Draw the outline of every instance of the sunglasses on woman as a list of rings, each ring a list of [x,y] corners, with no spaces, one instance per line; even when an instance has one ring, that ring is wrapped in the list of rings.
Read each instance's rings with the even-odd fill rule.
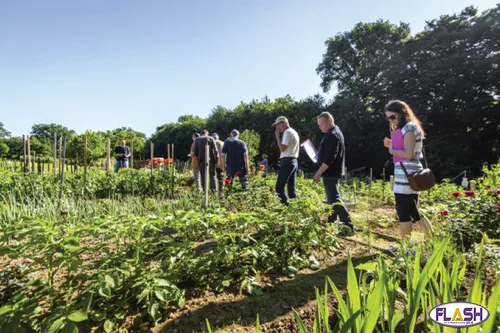
[[[388,117],[385,118],[389,121],[394,120],[396,119],[396,115],[392,115]]]

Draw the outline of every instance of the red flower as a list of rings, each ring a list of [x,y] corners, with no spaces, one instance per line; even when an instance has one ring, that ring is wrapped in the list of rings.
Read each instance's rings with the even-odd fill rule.
[[[264,165],[260,165],[259,167],[259,171],[264,171],[265,170],[265,166]]]
[[[447,216],[449,213],[449,211],[445,209],[444,209],[440,211],[440,214],[444,216]]]
[[[242,176],[241,175],[241,173],[240,172],[236,172],[235,176],[238,177]]]
[[[464,192],[466,197],[476,197],[476,193],[473,191],[466,191]]]
[[[457,198],[461,196],[461,193],[459,192],[453,192],[452,195]]]
[[[231,179],[226,179],[225,182],[226,185],[231,185]]]
[[[500,209],[500,203],[498,204],[496,204],[496,207],[499,211]]]

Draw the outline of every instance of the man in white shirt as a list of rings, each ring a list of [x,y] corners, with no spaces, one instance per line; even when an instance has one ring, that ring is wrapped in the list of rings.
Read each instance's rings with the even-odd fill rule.
[[[290,127],[288,119],[283,116],[278,117],[273,125],[276,129],[275,134],[278,146],[281,152],[280,157],[280,167],[278,173],[278,177],[276,185],[276,193],[280,196],[282,203],[287,204],[288,198],[293,199],[297,197],[296,192],[296,177],[298,168],[299,142],[299,137],[296,131]],[[285,192],[285,185],[287,185],[288,196]],[[283,138],[281,138],[281,133],[283,133]]]

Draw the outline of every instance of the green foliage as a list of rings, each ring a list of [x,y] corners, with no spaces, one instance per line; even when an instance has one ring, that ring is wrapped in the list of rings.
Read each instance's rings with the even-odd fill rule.
[[[1,121],[0,124],[0,138],[5,138],[10,136],[11,134],[10,132],[6,130],[3,123]]]
[[[260,134],[252,130],[246,130],[243,131],[240,135],[240,139],[244,141],[246,143],[248,150],[248,154],[250,162],[252,160],[258,155],[260,143]]]
[[[186,160],[189,153],[192,142],[192,135],[195,133],[199,133],[206,128],[206,120],[199,118],[201,117],[189,115],[190,116],[183,116],[179,117],[178,122],[163,125],[158,127],[157,130],[146,144],[147,149],[149,149],[151,141],[155,144],[154,150],[155,152],[155,157],[167,157],[168,149],[168,144],[174,144],[174,158],[182,160]],[[223,136],[219,133],[222,138]]]
[[[9,146],[2,140],[0,140],[0,157],[6,157],[9,152]]]
[[[462,248],[464,252],[470,250],[474,244],[479,243],[483,237],[483,233],[493,239],[500,239],[500,207],[499,209],[500,200],[494,200],[497,202],[492,202],[485,194],[478,197],[461,197],[452,201],[447,205],[448,213],[439,215],[443,223],[442,232],[452,234],[456,244]]]
[[[134,145],[134,152],[139,153],[137,154],[143,153],[147,153],[145,150],[146,139],[147,139],[145,134],[140,132],[135,131],[131,128],[122,127],[112,130],[100,133],[101,136],[105,138],[110,137],[111,147],[112,150],[120,144],[120,140],[125,140],[127,146],[131,147],[132,140]]]
[[[67,156],[75,157],[78,156],[79,164],[83,166],[84,154],[85,136],[87,139],[87,145],[88,149],[87,154],[87,162],[89,166],[95,164],[96,161],[106,155],[106,138],[91,130],[87,130],[82,134],[74,136],[67,148]]]
[[[494,190],[500,187],[500,158],[496,164],[488,165],[484,164],[482,171],[482,175],[478,179],[478,184],[481,191]]]
[[[392,333],[397,332],[414,332],[417,318],[424,312],[423,325],[430,331],[439,333],[450,331],[447,327],[436,324],[427,317],[427,311],[441,303],[462,299],[461,291],[465,276],[465,264],[463,258],[453,250],[448,239],[443,241],[419,246],[415,249],[414,256],[406,256],[398,258],[387,264],[388,259],[380,257],[377,261],[361,264],[355,268],[361,272],[359,280],[357,279],[351,258],[348,258],[347,280],[348,284],[345,298],[332,280],[327,277],[323,297],[316,291],[317,306],[312,330],[308,330],[301,317],[295,311],[295,319],[299,333],[316,332],[353,332],[357,333],[379,331]],[[465,332],[477,332],[480,326],[486,332],[492,332],[497,318],[500,313],[498,306],[500,298],[500,281],[496,281],[490,293],[483,285],[482,273],[479,268],[483,252],[482,245],[479,249],[479,260],[474,273],[474,284],[467,301],[486,306],[490,314],[489,320],[479,326],[468,328]],[[328,303],[330,288],[337,301],[333,311],[338,320],[336,326],[332,328],[329,321],[329,307]],[[404,303],[404,311],[400,311],[396,301]]]

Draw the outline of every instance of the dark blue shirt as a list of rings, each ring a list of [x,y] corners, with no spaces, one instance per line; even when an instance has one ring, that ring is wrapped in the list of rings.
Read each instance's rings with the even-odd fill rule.
[[[119,146],[114,149],[115,154],[125,154],[125,156],[116,157],[117,160],[119,161],[123,161],[127,159],[127,157],[124,157],[130,153],[130,149],[126,146],[120,147],[122,146]]]
[[[245,167],[245,162],[244,155],[248,155],[248,150],[245,142],[241,140],[237,139],[230,139],[225,142],[221,152],[226,156],[227,174],[235,174],[236,172],[240,172],[244,171]]]

